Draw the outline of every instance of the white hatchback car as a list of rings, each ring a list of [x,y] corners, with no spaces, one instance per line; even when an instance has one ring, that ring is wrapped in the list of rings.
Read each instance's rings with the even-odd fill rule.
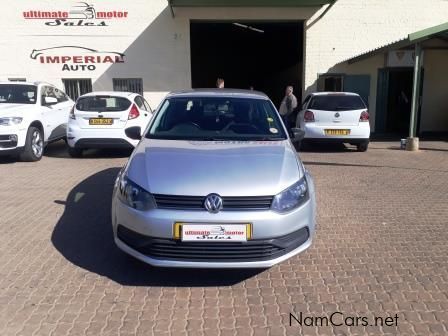
[[[113,92],[94,92],[83,95],[78,98],[75,105],[70,114],[67,131],[67,140],[69,147],[69,154],[73,157],[80,157],[83,150],[91,148],[134,148],[139,142],[126,136],[125,129],[130,127],[137,126],[144,130],[152,116],[152,111],[146,100],[139,94],[127,92]]]
[[[296,122],[296,126],[305,131],[305,137],[304,141],[308,142],[327,141],[331,141],[345,143],[349,143],[357,146],[358,151],[366,151],[368,147],[370,135],[369,115],[367,107],[363,100],[358,94],[346,92],[319,92],[311,94],[306,97],[298,114]]]
[[[22,161],[37,161],[41,159],[43,154],[44,148],[47,143],[65,138],[68,115],[74,103],[66,94],[51,84],[40,82],[0,82],[0,155],[18,155]]]

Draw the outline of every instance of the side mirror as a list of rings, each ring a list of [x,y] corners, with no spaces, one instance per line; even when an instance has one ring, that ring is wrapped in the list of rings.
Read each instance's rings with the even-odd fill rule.
[[[58,103],[58,102],[57,98],[53,97],[45,97],[44,100],[45,105],[54,105]]]
[[[291,128],[291,138],[292,142],[298,142],[303,140],[305,136],[305,131],[299,128]]]
[[[141,133],[141,127],[137,126],[133,126],[133,127],[126,128],[125,131],[126,136],[134,140],[139,140],[142,138]]]

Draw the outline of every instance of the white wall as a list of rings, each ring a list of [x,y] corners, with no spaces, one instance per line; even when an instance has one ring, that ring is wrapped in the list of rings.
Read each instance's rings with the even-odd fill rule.
[[[448,17],[448,0],[339,0],[322,18],[317,20],[320,8],[174,8],[176,18],[172,18],[166,0],[134,0],[130,1],[108,0],[94,0],[96,10],[122,10],[128,12],[128,18],[105,20],[108,27],[55,27],[44,25],[45,20],[24,20],[22,12],[33,10],[68,10],[78,2],[74,0],[20,0],[9,6],[3,6],[0,24],[0,80],[12,77],[24,77],[30,80],[44,80],[62,87],[61,78],[92,78],[95,90],[112,89],[112,77],[143,77],[145,94],[154,108],[168,91],[191,87],[189,24],[190,20],[308,20],[305,33],[304,88],[308,91],[313,89],[319,73],[338,70],[336,64],[350,57],[400,38],[412,32],[444,22]],[[62,65],[54,64],[40,64],[29,57],[32,50],[62,45],[73,45],[108,51],[125,52],[126,64],[98,65],[96,71],[61,72]],[[376,60],[375,64],[353,65],[348,72],[372,74],[371,91],[376,89]],[[376,102],[372,95],[371,103]]]
[[[448,96],[447,92],[448,86],[448,50],[426,50],[424,57],[424,77],[422,103],[421,111],[420,130],[423,131],[447,131],[448,127]]]
[[[15,77],[23,77],[30,81],[39,80],[48,81],[63,88],[62,78],[92,78],[94,90],[112,90],[112,78],[143,78],[145,94],[152,107],[156,107],[167,92],[191,87],[191,73],[189,27],[190,21],[195,19],[218,20],[307,20],[319,8],[283,8],[279,9],[267,8],[174,8],[175,15],[173,19],[167,0],[135,0],[126,2],[115,0],[95,0],[94,5],[96,10],[119,10],[128,12],[128,18],[105,20],[107,27],[84,27],[48,26],[43,23],[52,20],[25,20],[22,12],[33,10],[50,11],[69,10],[78,2],[74,0],[22,0],[3,8],[3,18],[0,22],[0,44],[2,52],[0,54],[0,80]],[[30,58],[30,54],[33,49],[39,49],[64,45],[75,45],[105,51],[123,52],[126,56],[125,64],[98,64],[96,71],[82,71],[74,72],[62,71],[62,64],[42,64]]]
[[[307,50],[305,60],[305,83],[304,88],[308,91],[314,90],[318,73],[326,73],[335,65],[354,56],[405,37],[410,33],[446,22],[448,18],[448,1],[444,0],[338,0],[322,19],[311,25],[313,18],[308,21],[306,31],[306,42]]]

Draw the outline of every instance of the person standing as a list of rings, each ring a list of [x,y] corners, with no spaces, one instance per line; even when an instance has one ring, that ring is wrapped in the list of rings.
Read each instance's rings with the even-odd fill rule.
[[[220,78],[218,78],[216,82],[216,87],[219,88],[224,88],[224,79]]]
[[[285,96],[282,101],[280,107],[279,112],[282,118],[286,128],[287,128],[288,131],[290,127],[290,118],[293,113],[297,107],[297,99],[293,93],[293,87],[291,86],[287,86],[286,89]]]

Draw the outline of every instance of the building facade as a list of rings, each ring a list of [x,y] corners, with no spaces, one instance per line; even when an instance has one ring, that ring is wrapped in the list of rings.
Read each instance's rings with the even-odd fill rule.
[[[407,82],[412,65],[412,54],[408,51],[389,50],[352,62],[356,56],[401,39],[411,33],[448,21],[448,1],[444,0],[321,0],[238,1],[198,0],[135,0],[131,1],[99,0],[80,2],[69,0],[22,0],[3,8],[3,18],[0,22],[0,80],[48,81],[65,90],[73,97],[91,90],[130,90],[143,93],[154,109],[169,91],[201,86],[213,86],[215,77],[224,77],[227,86],[246,88],[250,86],[266,91],[277,104],[286,85],[293,84],[300,99],[315,90],[342,90],[359,92],[368,103],[372,127],[375,131],[377,120],[391,119],[390,125],[401,123],[390,117],[407,108],[408,88],[389,94],[401,96],[402,103],[387,102],[389,119],[377,113],[379,79],[382,69],[399,68],[402,74],[388,73],[390,81]],[[447,66],[448,50],[440,44],[424,53],[424,79],[421,103],[420,132],[443,132],[448,130]]]

